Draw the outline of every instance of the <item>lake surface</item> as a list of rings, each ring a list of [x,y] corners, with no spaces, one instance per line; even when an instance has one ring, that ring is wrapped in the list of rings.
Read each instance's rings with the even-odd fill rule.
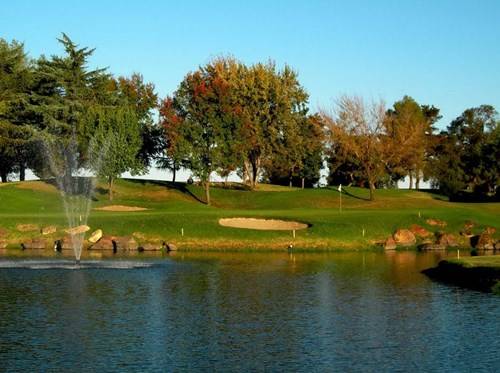
[[[395,371],[500,371],[500,297],[433,282],[419,271],[435,265],[445,254],[405,252],[381,253],[380,252],[323,254],[178,254],[174,257],[141,259],[137,268],[124,269],[103,268],[73,270],[61,268],[44,269],[0,268],[0,371],[214,371]],[[6,268],[24,258],[8,262],[0,258]]]

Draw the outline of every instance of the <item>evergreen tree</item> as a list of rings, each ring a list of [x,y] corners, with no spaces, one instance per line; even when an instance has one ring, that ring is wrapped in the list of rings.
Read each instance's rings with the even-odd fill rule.
[[[481,196],[490,196],[496,193],[500,179],[500,167],[498,146],[500,133],[498,114],[493,106],[487,105],[465,110],[460,116],[451,122],[446,131],[441,134],[440,139],[436,146],[432,163],[434,171],[434,184],[447,194],[453,196],[463,190],[467,190]]]
[[[29,95],[31,75],[31,66],[25,54],[23,44],[13,41],[9,43],[0,37],[0,174],[2,182],[6,182],[9,174],[18,170],[20,180],[24,180],[24,173],[32,152],[32,130],[28,125],[27,108],[29,104]]]
[[[43,56],[38,59],[34,73],[34,79],[31,98],[32,103],[31,108],[38,130],[44,132],[40,139],[51,137],[58,150],[53,156],[75,152],[77,161],[75,165],[72,164],[70,168],[78,168],[85,163],[89,143],[92,133],[86,132],[81,120],[92,105],[104,104],[112,104],[114,100],[110,87],[110,76],[105,69],[88,69],[88,62],[94,51],[86,47],[80,48],[64,33],[58,41],[62,44],[65,52],[63,56],[54,55],[49,59]],[[34,171],[41,176],[47,176],[48,171],[45,159],[39,159],[34,165]],[[62,171],[70,176],[73,169],[67,169]],[[43,154],[43,145],[41,149]]]

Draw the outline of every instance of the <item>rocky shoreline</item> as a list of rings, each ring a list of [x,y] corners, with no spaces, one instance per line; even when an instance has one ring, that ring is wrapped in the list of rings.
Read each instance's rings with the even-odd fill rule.
[[[438,227],[434,232],[416,224],[411,225],[409,228],[401,228],[396,230],[393,234],[380,244],[386,250],[394,250],[401,247],[415,247],[420,250],[424,251],[435,250],[445,250],[451,248],[463,248],[472,250],[491,251],[500,250],[500,241],[493,238],[497,230],[493,227],[487,227],[481,231],[473,232],[476,225],[474,222],[466,221],[462,229],[458,234],[447,232],[442,229],[448,226],[446,222],[436,219],[426,219],[426,224],[432,227]]]

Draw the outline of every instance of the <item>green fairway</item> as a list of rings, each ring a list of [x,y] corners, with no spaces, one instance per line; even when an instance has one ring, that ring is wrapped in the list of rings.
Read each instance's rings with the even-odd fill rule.
[[[214,250],[251,249],[285,250],[292,243],[296,249],[318,250],[359,249],[373,247],[376,242],[386,238],[397,229],[408,227],[412,224],[418,224],[433,232],[440,230],[458,234],[467,219],[475,222],[474,232],[480,233],[486,226],[500,228],[500,204],[490,203],[475,204],[467,203],[451,203],[438,195],[421,191],[395,190],[377,190],[375,201],[368,201],[369,191],[358,188],[345,188],[342,198],[342,211],[339,210],[339,192],[334,188],[310,189],[305,190],[261,184],[255,192],[241,188],[212,187],[212,207],[201,202],[204,192],[200,186],[133,180],[119,180],[116,184],[115,198],[112,202],[108,201],[105,186],[100,184],[96,189],[92,208],[114,205],[120,205],[144,207],[149,210],[135,212],[91,211],[88,224],[93,229],[101,228],[106,235],[130,235],[134,233],[148,240],[164,240],[175,243],[182,249]],[[6,229],[11,242],[29,234],[16,231],[17,224],[56,225],[62,229],[66,224],[60,195],[56,188],[44,182],[34,181],[20,183],[0,184],[0,227]],[[224,217],[254,217],[292,220],[310,224],[310,228],[298,231],[294,240],[291,231],[260,231],[219,226],[218,219]],[[428,217],[446,221],[448,225],[444,228],[427,226],[425,221]]]

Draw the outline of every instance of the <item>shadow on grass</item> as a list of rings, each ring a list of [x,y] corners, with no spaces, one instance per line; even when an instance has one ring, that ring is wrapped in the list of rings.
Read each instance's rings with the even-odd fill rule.
[[[187,188],[186,184],[181,182],[175,182],[156,180],[134,179],[122,179],[129,182],[142,185],[150,184],[153,185],[165,187],[176,190],[184,194],[189,196],[195,200],[203,204],[207,203]]]
[[[346,195],[355,199],[366,201],[370,201],[370,199],[366,197],[363,197],[355,195],[350,192],[346,189],[342,189],[342,193],[345,195]]]
[[[54,178],[39,180],[45,183],[55,187],[57,190],[62,191],[67,195],[76,196],[81,196],[90,198],[94,201],[98,200],[93,193],[92,187],[93,179],[92,177],[87,177],[79,176],[75,177],[71,177],[65,178],[62,181],[63,186],[61,189],[61,183]],[[101,188],[96,188],[95,191],[100,192]],[[107,193],[107,189],[105,189],[105,193]]]

